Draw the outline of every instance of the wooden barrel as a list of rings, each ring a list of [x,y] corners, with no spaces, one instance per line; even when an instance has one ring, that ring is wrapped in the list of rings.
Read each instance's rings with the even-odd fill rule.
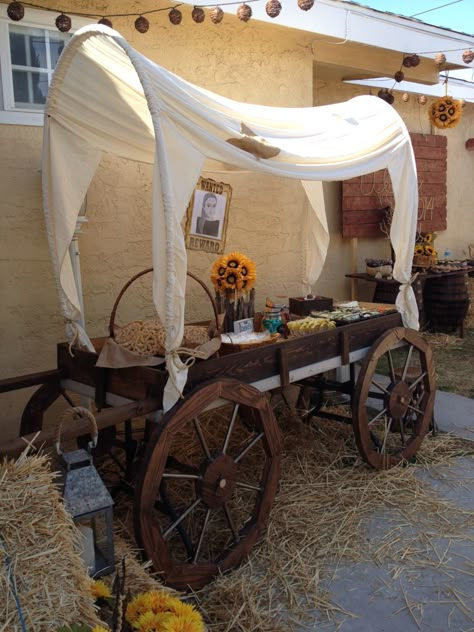
[[[441,276],[427,279],[424,290],[424,302],[426,313],[430,328],[434,331],[450,332],[458,328],[462,323],[466,317],[469,309],[470,299],[467,273],[460,273],[459,275]]]
[[[373,302],[378,303],[394,304],[398,295],[400,284],[394,280],[378,279],[376,285],[373,297]],[[422,278],[417,278],[413,284],[413,289],[418,307],[419,311],[419,318],[420,326],[424,326],[426,324],[426,320],[423,296],[423,282]]]

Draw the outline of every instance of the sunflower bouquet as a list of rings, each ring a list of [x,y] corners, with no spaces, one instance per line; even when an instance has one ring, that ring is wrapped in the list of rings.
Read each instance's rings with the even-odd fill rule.
[[[430,120],[435,127],[442,129],[455,127],[460,122],[462,113],[462,102],[449,96],[445,96],[437,99],[432,103],[428,112]]]
[[[128,603],[125,616],[126,620],[133,630],[140,632],[205,632],[204,624],[200,613],[191,605],[163,591],[153,590],[139,594]]]
[[[430,267],[437,264],[437,256],[438,254],[434,246],[434,241],[436,237],[436,233],[428,233],[422,234],[420,233],[417,238],[414,249],[413,265],[421,267]]]
[[[100,580],[91,580],[90,592],[97,606],[108,605],[113,612],[111,617],[100,607],[100,616],[111,620],[109,628],[106,624],[93,626],[75,623],[61,627],[55,632],[205,632],[205,626],[201,614],[190,604],[163,590],[152,590],[138,594],[132,598],[127,597],[123,602],[124,595],[114,597],[108,586]]]
[[[234,252],[227,255],[224,255],[215,261],[212,267],[211,274],[211,280],[217,293],[225,295],[231,292],[242,294],[249,293],[255,284],[256,278],[256,267],[254,262],[244,255],[238,252]]]
[[[255,263],[245,255],[239,252],[233,252],[218,258],[214,263],[211,270],[211,278],[215,291],[218,311],[225,314],[223,326],[225,332],[234,331],[233,322],[254,316],[254,286],[257,278]]]

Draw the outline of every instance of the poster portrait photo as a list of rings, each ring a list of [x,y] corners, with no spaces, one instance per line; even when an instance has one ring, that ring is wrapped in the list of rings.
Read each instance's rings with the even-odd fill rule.
[[[210,179],[200,178],[194,192],[188,207],[185,233],[187,249],[202,250],[215,253],[222,253],[224,248],[231,194],[231,189],[230,185]]]

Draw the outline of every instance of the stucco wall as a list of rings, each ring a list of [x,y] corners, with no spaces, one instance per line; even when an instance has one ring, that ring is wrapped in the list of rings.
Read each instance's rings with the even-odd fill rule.
[[[323,105],[368,92],[364,88],[314,80],[310,35],[252,21],[246,24],[227,14],[219,27],[207,21],[199,26],[190,20],[190,7],[182,7],[184,22],[178,27],[170,25],[166,12],[150,15],[151,30],[142,36],[133,29],[133,18],[114,18],[114,26],[137,49],[170,70],[203,87],[237,100],[269,105],[294,106]],[[0,317],[0,377],[7,377],[55,367],[56,342],[65,338],[51,272],[41,207],[41,128],[0,125],[0,238],[1,242],[0,275],[1,304]],[[87,328],[91,336],[104,336],[113,301],[124,282],[139,270],[151,264],[150,223],[151,167],[105,155],[86,198],[88,223],[80,238],[82,274]],[[230,184],[233,190],[226,251],[242,250],[256,261],[258,274],[257,305],[262,305],[267,295],[300,293],[304,254],[300,248],[303,217],[307,208],[300,182],[247,174],[204,173]],[[448,132],[448,232],[439,238],[440,246],[449,245],[454,255],[460,256],[466,244],[466,230],[471,210],[473,153],[463,149],[466,138],[473,137],[473,106],[468,105],[462,125]],[[327,261],[315,292],[338,298],[348,298],[351,288],[343,274],[351,270],[351,245],[340,238],[340,183],[327,186],[326,198],[332,242]],[[149,280],[144,280],[126,294],[119,312],[118,322],[153,314]],[[30,392],[0,396],[0,431],[3,438],[16,436],[21,408]],[[425,109],[412,100],[406,105],[397,99],[396,106],[412,131],[430,132]],[[210,316],[210,307],[199,289],[190,288],[188,320]],[[388,256],[390,246],[383,240],[372,242],[359,239],[358,256],[360,269],[366,256]],[[215,256],[190,250],[188,268],[206,280]],[[129,2],[122,0],[112,4],[115,13],[147,9],[147,1]],[[81,2],[84,11],[107,12],[107,2]],[[60,6],[77,9],[77,2],[66,0]],[[154,0],[148,0],[149,9],[159,6]],[[368,295],[368,288],[361,288],[363,297]]]
[[[0,376],[7,377],[55,367],[56,342],[65,338],[51,272],[41,206],[41,128],[0,125],[1,260],[0,265],[2,308],[0,314]],[[151,25],[148,33],[140,34],[133,28],[133,18],[114,19],[114,26],[133,46],[164,67],[201,86],[237,100],[267,105],[308,106],[312,104],[312,58],[310,37],[279,27],[272,28],[254,21],[244,24],[228,14],[219,26],[207,21],[199,26],[191,20],[191,7],[182,7],[183,23],[179,26],[170,25],[166,12],[148,15]],[[103,159],[87,196],[87,223],[79,242],[87,329],[91,336],[105,335],[112,304],[121,287],[134,273],[150,265],[151,257],[150,229],[151,167],[106,155]],[[259,278],[257,302],[262,305],[267,295],[299,293],[302,272],[301,219],[305,210],[305,198],[300,182],[247,174],[208,173],[202,174],[229,183],[233,188],[226,251],[242,250],[256,261]],[[118,322],[153,314],[149,280],[144,280],[126,294],[119,309]],[[0,428],[4,437],[16,435],[22,404],[31,392],[0,396]],[[211,306],[201,290],[190,286],[187,313],[189,320],[211,316]],[[188,268],[207,281],[214,255],[190,251]],[[113,2],[113,13],[147,9],[147,2]],[[106,11],[106,2],[82,2],[83,11]],[[77,9],[77,2],[63,2],[62,7]],[[157,8],[157,2],[149,0],[149,8]]]

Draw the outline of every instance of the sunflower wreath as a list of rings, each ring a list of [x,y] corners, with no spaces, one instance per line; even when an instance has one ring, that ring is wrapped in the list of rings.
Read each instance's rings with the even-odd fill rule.
[[[234,252],[227,255],[224,255],[215,261],[212,267],[211,274],[211,280],[217,293],[225,294],[229,291],[236,292],[248,292],[254,287],[256,280],[256,267],[254,262],[244,255],[238,252]]]
[[[460,101],[448,96],[436,99],[431,105],[429,112],[429,118],[435,127],[442,129],[455,127],[460,122],[462,113],[462,106]]]

